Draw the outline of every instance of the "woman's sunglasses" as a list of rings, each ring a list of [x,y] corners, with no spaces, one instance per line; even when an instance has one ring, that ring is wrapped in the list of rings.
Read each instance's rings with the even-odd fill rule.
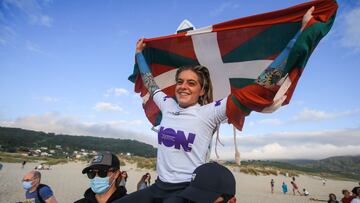
[[[97,174],[99,176],[97,177],[103,178],[107,177],[107,173],[109,172],[113,172],[116,170],[114,169],[89,169],[87,173],[87,175],[89,179],[93,179]]]

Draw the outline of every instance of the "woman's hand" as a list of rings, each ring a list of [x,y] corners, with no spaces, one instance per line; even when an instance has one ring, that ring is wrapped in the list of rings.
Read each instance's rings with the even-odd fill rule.
[[[302,31],[303,31],[308,23],[311,19],[313,17],[312,14],[315,9],[315,8],[313,5],[305,14],[303,17],[302,22],[301,32]]]
[[[136,53],[138,53],[142,52],[146,45],[144,42],[144,38],[140,38],[137,42],[136,47]]]

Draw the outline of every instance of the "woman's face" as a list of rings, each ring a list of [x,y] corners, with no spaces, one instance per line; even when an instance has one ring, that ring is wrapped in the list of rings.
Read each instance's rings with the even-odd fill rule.
[[[332,194],[330,196],[330,200],[336,200],[336,196]]]
[[[123,172],[121,173],[122,177],[126,178],[127,177],[127,173],[125,172]]]
[[[175,93],[176,98],[180,107],[185,108],[193,105],[197,103],[198,103],[198,101],[199,97],[204,95],[204,91],[201,86],[199,79],[196,73],[191,70],[185,70],[180,73],[176,82]]]

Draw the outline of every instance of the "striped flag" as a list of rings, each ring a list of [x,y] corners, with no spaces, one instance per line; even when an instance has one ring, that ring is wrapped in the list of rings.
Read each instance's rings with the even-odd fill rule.
[[[228,96],[226,113],[230,124],[241,130],[246,116],[252,111],[268,113],[274,111],[280,106],[288,104],[295,89],[297,83],[311,54],[321,39],[328,33],[336,17],[337,4],[335,0],[318,0],[281,10],[228,21],[211,26],[182,33],[144,40],[147,45],[143,52],[146,60],[150,67],[155,80],[159,87],[169,96],[175,96],[175,74],[178,67],[201,64],[209,69],[213,86],[214,101]],[[268,88],[258,83],[260,75],[264,75],[267,68],[281,52],[300,29],[303,16],[311,6],[315,6],[314,16],[305,29],[297,39],[284,66],[284,72],[274,86]],[[147,117],[154,126],[160,125],[161,113],[144,86],[136,63],[133,73],[128,79],[135,83],[135,92],[139,93],[143,100],[143,107]]]

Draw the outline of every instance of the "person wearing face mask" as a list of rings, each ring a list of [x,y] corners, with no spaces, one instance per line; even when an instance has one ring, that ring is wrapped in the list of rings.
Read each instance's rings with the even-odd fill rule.
[[[84,198],[83,198],[74,203],[110,203],[125,196],[127,192],[124,187],[119,187],[119,182],[121,179],[120,166],[120,162],[117,156],[107,151],[108,152],[100,152],[93,158],[88,166],[82,170],[83,175],[86,173],[90,181],[90,188],[87,189],[84,194]]]
[[[40,183],[41,179],[41,173],[38,171],[31,171],[24,175],[22,182],[22,186],[26,191],[25,195],[26,199],[24,202],[45,203],[57,203],[57,201],[55,197],[53,192],[49,186]]]

